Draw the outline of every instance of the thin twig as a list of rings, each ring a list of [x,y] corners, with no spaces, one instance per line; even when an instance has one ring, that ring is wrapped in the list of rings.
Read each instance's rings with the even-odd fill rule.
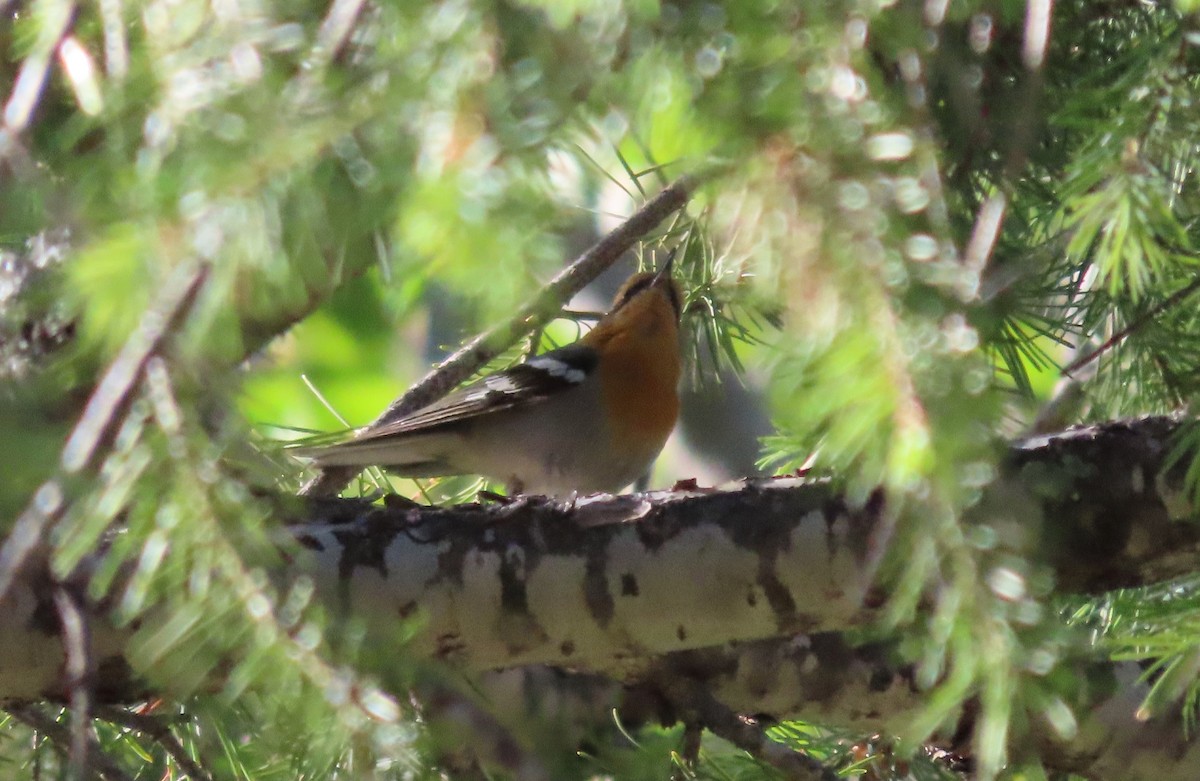
[[[1095,360],[1168,309],[1181,302],[1200,289],[1200,276],[1189,284],[1170,296],[1135,320],[1127,326],[1114,334],[1097,348],[1088,354],[1073,361],[1067,366],[1063,368],[1062,373],[1068,376]]]
[[[701,724],[713,733],[781,772],[785,778],[795,781],[826,781],[837,776],[816,760],[799,753],[781,743],[771,740],[756,721],[739,715],[716,699],[704,684],[679,675],[670,675],[655,683],[688,724]]]
[[[1007,199],[1003,192],[997,191],[985,199],[978,209],[971,235],[964,253],[965,265],[971,273],[970,278],[974,284],[968,298],[976,298],[979,294],[981,279],[995,248],[1003,222],[1007,204]]]
[[[160,745],[173,760],[180,770],[194,781],[212,781],[213,776],[190,757],[186,749],[172,731],[167,721],[162,718],[135,713],[123,708],[112,706],[105,706],[98,710],[97,715],[106,721],[126,727],[146,735]]]
[[[38,16],[37,34],[32,47],[24,57],[8,98],[3,107],[3,113],[0,119],[0,130],[7,131],[15,136],[25,130],[36,109],[47,82],[55,51],[71,27],[76,11],[74,3],[45,4]]]
[[[77,595],[72,593],[69,586],[61,583],[53,587],[53,599],[61,627],[65,659],[65,682],[69,697],[71,717],[69,762],[72,778],[83,778],[85,771],[90,765],[88,728],[91,722],[91,687],[93,682],[94,660],[91,650],[91,633]]]
[[[364,0],[334,0],[318,31],[317,40],[317,54],[326,62],[331,62],[339,57],[352,32],[365,3]]]
[[[124,11],[121,0],[99,0],[99,9],[103,31],[106,72],[109,78],[118,81],[123,80],[128,72],[130,55],[124,20]]]
[[[658,193],[628,219],[590,248],[556,276],[507,321],[484,332],[451,355],[389,406],[364,432],[406,416],[443,396],[526,334],[545,325],[557,315],[562,306],[665,218],[685,205],[702,177],[684,176]],[[319,496],[333,495],[340,491],[358,470],[353,467],[329,467],[301,488],[300,495]]]
[[[72,739],[70,732],[62,725],[48,716],[36,706],[28,705],[7,706],[6,710],[16,719],[46,737],[57,751],[64,756],[68,756]],[[98,775],[111,781],[133,781],[132,777],[101,751],[95,740],[89,736],[89,754],[93,761],[89,768],[93,776]]]
[[[60,517],[65,508],[62,486],[63,477],[76,473],[93,464],[101,444],[112,436],[143,377],[149,360],[184,320],[208,276],[209,268],[207,263],[180,269],[167,281],[162,294],[143,315],[138,327],[128,339],[96,387],[62,451],[60,474],[42,485],[18,518],[0,550],[0,604],[4,600],[17,573],[43,538],[46,529]]]
[[[694,776],[694,770],[699,758],[703,734],[703,725],[697,722],[689,722],[685,725],[679,757],[683,767],[676,768],[671,777],[672,781],[682,781],[689,776]]]
[[[529,346],[525,354],[527,360],[537,354],[544,334],[544,326],[539,326],[531,332],[529,339]]]
[[[580,322],[586,322],[597,321],[602,318],[604,313],[597,311],[588,311],[580,310],[564,309],[558,314],[562,318]]]
[[[138,327],[126,342],[92,394],[80,419],[63,449],[62,465],[67,473],[77,472],[91,464],[100,444],[112,431],[116,420],[139,384],[148,361],[178,324],[189,309],[208,273],[208,265],[200,265],[193,268],[180,270],[167,281],[162,295],[143,316]]]
[[[1050,30],[1053,0],[1031,0],[1027,4],[1022,59],[1027,68],[1032,71],[1038,71],[1044,63]]]

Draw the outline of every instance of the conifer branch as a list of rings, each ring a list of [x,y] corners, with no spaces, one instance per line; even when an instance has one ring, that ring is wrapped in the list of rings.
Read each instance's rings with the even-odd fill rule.
[[[1091,352],[1074,360],[1062,369],[1062,373],[1068,376],[1091,363],[1118,345],[1131,335],[1153,321],[1161,314],[1184,301],[1200,289],[1200,276],[1155,306],[1128,325],[1111,336]]]

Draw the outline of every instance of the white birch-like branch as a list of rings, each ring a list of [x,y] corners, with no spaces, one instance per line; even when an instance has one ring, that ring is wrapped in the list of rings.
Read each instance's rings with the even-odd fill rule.
[[[392,644],[414,620],[422,627],[403,652],[440,660],[468,674],[537,664],[596,673],[635,692],[682,676],[705,684],[717,700],[736,711],[774,718],[797,717],[866,732],[895,734],[928,697],[893,648],[851,645],[847,632],[869,625],[884,595],[874,582],[875,540],[882,539],[889,512],[881,493],[853,505],[827,483],[788,479],[753,481],[725,490],[667,491],[557,503],[532,499],[509,504],[439,508],[373,505],[353,500],[317,500],[303,506],[308,516],[287,529],[298,545],[278,579],[310,578],[332,614],[363,622],[377,642]],[[1184,467],[1166,464],[1179,420],[1155,418],[1084,429],[1016,444],[1006,458],[1001,475],[964,523],[989,524],[996,530],[997,548],[1053,575],[1059,593],[1089,593],[1143,584],[1200,571],[1200,528],[1184,488]],[[1142,723],[1133,714],[1145,691],[1133,665],[1096,660],[1059,662],[1107,684],[1081,687],[1076,734],[1021,749],[1040,751],[1049,765],[1100,778],[1185,778],[1175,769],[1198,767],[1195,744],[1187,740],[1176,713]],[[31,560],[0,610],[0,703],[66,697],[70,694],[52,582],[41,560]],[[97,703],[142,697],[146,691],[126,662],[131,633],[111,627],[101,605],[90,605]],[[1120,766],[1134,774],[1110,775]]]

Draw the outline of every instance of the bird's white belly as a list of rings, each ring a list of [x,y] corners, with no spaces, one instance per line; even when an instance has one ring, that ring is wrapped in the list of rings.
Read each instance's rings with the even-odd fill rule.
[[[465,443],[469,454],[465,464],[468,469],[509,485],[518,484],[524,493],[561,496],[577,493],[614,492],[633,482],[647,469],[659,450],[649,452],[617,451],[613,446],[607,426],[593,416],[572,415],[572,410],[598,408],[592,404],[581,404],[579,399],[563,398],[547,402],[547,406],[562,404],[566,409],[559,411],[540,408],[537,414],[515,414],[465,433]],[[580,388],[572,392],[584,395],[594,392],[592,388]]]

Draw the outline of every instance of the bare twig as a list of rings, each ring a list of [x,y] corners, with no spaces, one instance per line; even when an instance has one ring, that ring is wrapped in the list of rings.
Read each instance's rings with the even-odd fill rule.
[[[0,550],[0,603],[4,600],[15,576],[42,538],[46,529],[60,517],[65,508],[61,484],[63,476],[74,474],[92,465],[99,447],[115,431],[143,376],[149,359],[162,348],[163,343],[177,328],[191,308],[208,275],[209,265],[202,264],[177,270],[164,287],[163,293],[144,314],[138,327],[125,343],[94,391],[62,451],[60,474],[41,486],[17,520]]]
[[[544,332],[544,326],[539,326],[531,332],[529,340],[529,346],[526,352],[526,359],[533,357],[537,354]]]
[[[681,781],[694,769],[699,757],[703,733],[703,725],[698,722],[688,722],[684,727],[684,731],[681,748],[679,752],[679,758],[688,772],[678,772],[684,768],[679,768],[672,775],[672,779]]]
[[[97,715],[105,720],[137,731],[149,737],[161,746],[172,759],[181,771],[193,781],[212,781],[212,775],[191,758],[185,748],[171,730],[168,721],[162,718],[135,713],[127,709],[114,706],[107,706],[98,710]]]
[[[127,75],[129,67],[129,48],[124,19],[124,12],[122,0],[99,0],[99,9],[102,25],[104,40],[105,66],[108,78],[121,81]]]
[[[590,248],[555,277],[507,321],[486,331],[451,355],[389,406],[365,431],[403,417],[443,396],[527,333],[543,326],[555,317],[565,303],[669,215],[685,206],[701,177],[684,176],[658,193],[622,224]],[[334,467],[326,469],[301,489],[301,495],[320,496],[337,494],[358,470],[352,467]]]
[[[1200,289],[1200,276],[1196,279],[1152,308],[1127,326],[1114,334],[1093,351],[1073,361],[1062,370],[1063,374],[1068,376],[1095,360],[1168,309],[1182,302]]]
[[[1027,3],[1022,59],[1027,68],[1032,71],[1040,70],[1044,62],[1050,30],[1053,0],[1032,0]]]
[[[75,3],[60,3],[43,6],[38,17],[38,33],[32,48],[24,58],[8,98],[4,105],[0,128],[15,135],[25,130],[36,108],[48,78],[54,53],[70,27],[75,13]]]
[[[317,50],[326,62],[332,61],[338,57],[349,38],[365,3],[364,0],[334,0],[318,31]]]
[[[90,766],[88,728],[91,722],[92,699],[91,695],[94,667],[90,633],[86,618],[78,597],[66,584],[55,584],[53,591],[53,599],[61,627],[65,661],[65,681],[69,696],[71,718],[69,762],[73,778],[84,778],[85,770]]]
[[[72,738],[69,730],[34,705],[7,706],[6,710],[16,719],[45,736],[60,754],[69,756]],[[123,770],[100,750],[94,739],[88,736],[90,762],[87,768],[88,774],[82,777],[100,776],[111,781],[132,781],[132,777]]]
[[[598,311],[586,311],[567,309],[563,309],[559,314],[560,317],[578,322],[588,322],[597,321],[603,317],[603,313]]]
[[[1002,225],[1007,205],[1007,198],[1001,191],[997,191],[984,200],[977,212],[971,235],[964,254],[965,265],[971,272],[975,285],[970,297],[977,297],[979,293],[979,281],[982,277],[996,245]]]
[[[142,378],[148,361],[161,347],[165,339],[177,326],[195,298],[208,274],[208,265],[200,265],[192,268],[181,269],[168,280],[160,299],[154,302],[106,372],[90,398],[80,419],[67,441],[62,454],[62,466],[67,473],[77,472],[91,464],[99,445],[112,430],[116,421]]]
[[[739,715],[717,700],[706,686],[701,683],[682,676],[673,675],[664,680],[656,681],[661,691],[688,724],[701,724],[713,733],[781,772],[785,778],[795,781],[827,781],[837,776],[816,760],[793,750],[781,743],[771,740],[755,720]]]

